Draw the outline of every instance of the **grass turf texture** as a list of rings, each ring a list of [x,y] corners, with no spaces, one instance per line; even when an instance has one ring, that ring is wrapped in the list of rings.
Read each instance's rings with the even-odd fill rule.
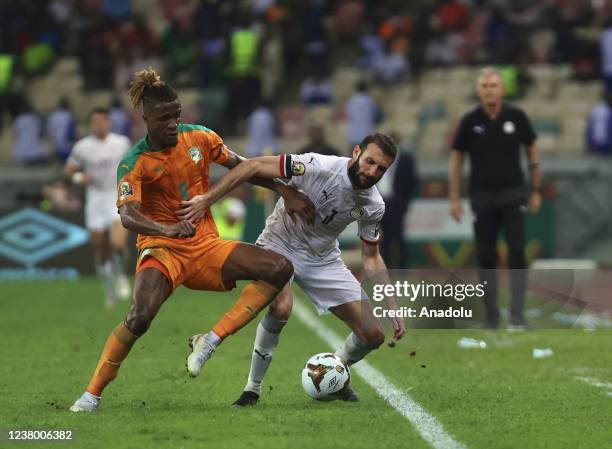
[[[118,378],[107,388],[100,410],[93,414],[71,414],[67,409],[82,392],[89,379],[108,333],[123,317],[129,304],[123,302],[112,312],[102,309],[102,290],[94,278],[71,283],[0,283],[0,326],[3,343],[0,358],[0,429],[74,429],[73,443],[23,442],[20,447],[137,448],[260,448],[317,446],[327,448],[428,447],[411,425],[355,375],[352,382],[361,399],[360,404],[320,403],[309,399],[302,390],[299,373],[308,356],[331,349],[294,317],[287,326],[265,382],[262,402],[252,409],[236,410],[229,406],[240,394],[248,373],[255,323],[224,342],[198,379],[189,379],[184,367],[188,336],[209,329],[238,295],[178,290],[164,306],[148,333],[139,341],[123,365]],[[572,330],[542,331],[513,334],[505,332],[412,330],[395,348],[383,347],[367,359],[393,383],[407,392],[441,422],[447,432],[469,448],[578,448],[609,447],[611,435],[612,398],[603,390],[578,381],[575,376],[590,376],[612,383],[612,332]],[[487,350],[461,350],[455,344],[462,335],[488,340]],[[553,347],[555,356],[535,361],[530,354],[533,347]],[[327,316],[321,320],[344,337],[348,332],[336,318]],[[0,447],[17,447],[14,443],[0,441]]]

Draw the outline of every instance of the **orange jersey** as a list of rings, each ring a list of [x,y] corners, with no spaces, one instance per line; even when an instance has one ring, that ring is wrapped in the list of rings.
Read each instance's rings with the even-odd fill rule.
[[[118,168],[118,193],[117,208],[131,201],[141,202],[140,212],[151,220],[165,224],[173,224],[179,222],[174,214],[181,206],[181,201],[205,193],[209,188],[209,169],[211,162],[222,164],[228,159],[228,151],[220,137],[213,131],[203,126],[179,124],[178,142],[175,146],[159,150],[150,148],[147,136],[141,140],[125,155]],[[193,237],[180,239],[155,236],[138,235],[137,245],[139,249],[154,247],[177,247],[195,243],[205,236],[218,237],[218,231],[209,209],[206,215],[197,225],[196,233]]]

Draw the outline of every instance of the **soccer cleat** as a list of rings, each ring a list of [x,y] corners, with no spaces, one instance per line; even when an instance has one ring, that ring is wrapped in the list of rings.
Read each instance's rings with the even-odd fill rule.
[[[196,377],[201,373],[204,363],[211,358],[215,351],[215,347],[205,340],[208,334],[198,334],[189,339],[189,345],[192,349],[192,353],[187,358],[186,364],[188,373],[189,373],[190,377]]]
[[[240,408],[254,405],[258,402],[260,395],[254,392],[250,391],[243,391],[239,399],[235,401],[232,405],[234,407]]]
[[[101,398],[90,393],[85,391],[81,397],[75,401],[75,403],[68,409],[72,412],[91,412],[96,410],[100,404]]]
[[[116,282],[115,289],[119,298],[123,300],[128,300],[131,296],[131,288],[129,280],[125,274],[122,274],[117,277]]]
[[[350,386],[347,386],[341,390],[336,394],[340,400],[347,402],[359,402],[359,397]]]

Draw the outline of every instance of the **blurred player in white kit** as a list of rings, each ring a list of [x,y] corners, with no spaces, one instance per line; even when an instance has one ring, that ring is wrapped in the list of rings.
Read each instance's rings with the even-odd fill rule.
[[[106,294],[105,305],[112,308],[118,298],[127,299],[131,294],[130,284],[126,273],[126,264],[129,252],[128,245],[128,231],[122,226],[116,207],[117,185],[116,176],[118,165],[131,146],[129,138],[111,132],[111,123],[108,110],[104,108],[95,108],[90,112],[89,121],[91,134],[77,142],[65,164],[64,171],[74,184],[86,186],[85,219],[86,228],[91,232],[97,274],[101,280]]]

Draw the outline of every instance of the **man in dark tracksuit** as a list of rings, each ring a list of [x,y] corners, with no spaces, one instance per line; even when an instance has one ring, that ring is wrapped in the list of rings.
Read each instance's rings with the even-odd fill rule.
[[[470,180],[470,199],[475,218],[474,226],[476,250],[481,271],[481,281],[485,281],[486,327],[495,328],[499,327],[499,310],[497,304],[497,284],[495,272],[497,258],[496,244],[499,231],[503,229],[508,247],[508,260],[511,271],[511,300],[509,329],[524,329],[527,324],[523,316],[523,307],[526,284],[525,235],[524,212],[537,213],[541,204],[539,163],[535,145],[536,136],[526,115],[522,110],[502,101],[504,93],[500,74],[495,68],[485,68],[479,74],[476,89],[481,104],[463,116],[456,134],[451,153],[449,172],[450,213],[456,221],[460,221],[463,214],[460,196],[460,185],[463,159],[465,154],[469,155],[471,167]],[[525,147],[530,173],[530,195],[526,193],[524,176],[521,166],[521,146]],[[527,199],[528,207],[524,206]]]

